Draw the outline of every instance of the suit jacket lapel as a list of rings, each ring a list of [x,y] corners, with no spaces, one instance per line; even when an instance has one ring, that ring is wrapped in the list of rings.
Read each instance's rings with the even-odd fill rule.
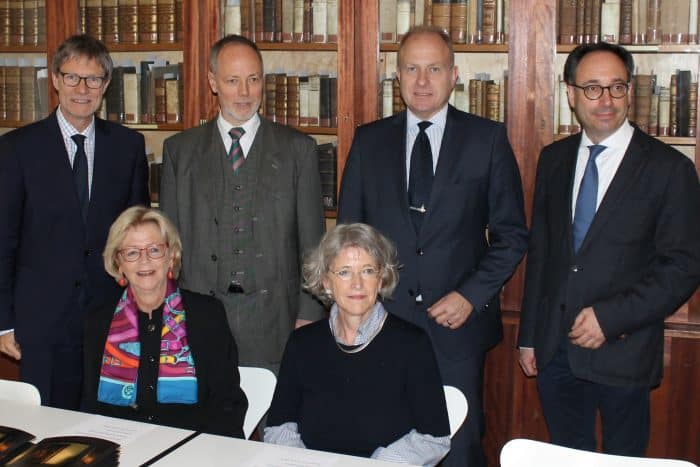
[[[430,225],[430,219],[434,216],[433,212],[438,208],[444,187],[449,183],[450,176],[453,172],[454,166],[459,159],[463,151],[468,150],[464,141],[466,133],[463,129],[461,132],[455,118],[456,109],[448,105],[448,111],[437,164],[427,213],[423,223],[424,229],[426,225]]]
[[[644,168],[646,160],[644,154],[648,150],[639,137],[639,130],[635,129],[632,139],[627,149],[620,165],[598,208],[582,245],[579,251],[583,251],[588,243],[592,242],[594,237],[602,230],[616,209],[629,187]]]
[[[70,162],[61,131],[59,127],[55,111],[45,120],[47,127],[49,136],[43,149],[47,155],[43,169],[48,173],[53,175],[52,179],[56,189],[55,191],[58,197],[56,205],[62,205],[74,215],[76,220],[75,225],[84,226],[81,214],[80,206],[76,191]]]
[[[195,169],[199,172],[195,174],[195,178],[203,189],[207,200],[220,200],[223,190],[223,175],[222,170],[226,165],[223,161],[225,157],[226,150],[219,131],[217,123],[217,116],[206,124],[206,132],[209,136],[202,142],[201,153],[202,164],[194,164]],[[215,216],[220,217],[219,209],[222,203],[212,202],[209,206],[213,206],[216,211]]]
[[[254,193],[253,202],[253,212],[262,212],[265,208],[263,200],[267,199],[268,192],[272,189],[278,188],[277,185],[278,176],[281,165],[279,159],[282,153],[281,146],[285,143],[277,138],[271,137],[272,125],[269,121],[261,117],[260,124],[249,152],[246,156],[246,165],[251,164],[255,164],[251,173],[258,177]]]
[[[573,256],[573,227],[572,223],[573,215],[572,209],[573,197],[573,190],[578,150],[581,141],[582,133],[579,134],[566,140],[566,145],[561,156],[562,159],[560,163],[559,176],[554,182],[558,184],[552,191],[556,194],[552,197],[556,203],[565,203],[565,206],[557,206],[555,212],[565,213],[565,217],[563,221],[566,230],[567,248],[571,256]]]
[[[398,143],[388,148],[388,155],[387,159],[388,163],[386,181],[388,191],[393,193],[400,202],[399,206],[405,224],[417,235],[410,217],[410,213],[408,199],[408,185],[406,165],[407,165],[406,154],[407,114],[405,110],[392,119],[388,134],[386,136],[386,141],[395,141]]]

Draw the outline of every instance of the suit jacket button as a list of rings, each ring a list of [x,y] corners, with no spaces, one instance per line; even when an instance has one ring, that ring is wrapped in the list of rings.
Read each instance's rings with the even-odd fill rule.
[[[80,288],[82,285],[81,281],[75,281],[74,283],[74,287],[76,288]]]
[[[235,206],[234,205],[233,210],[237,212],[240,211],[241,207],[240,209],[240,206]]]
[[[217,259],[217,255],[213,254],[211,256],[211,260],[215,262],[216,262],[218,258]]]
[[[423,256],[424,254],[424,250],[423,252],[422,248],[418,248],[416,251],[416,254],[420,256]]]
[[[242,185],[236,185],[235,188],[236,191],[240,191],[242,189]]]
[[[409,296],[413,297],[415,294],[414,290],[410,289],[408,291]]]
[[[579,272],[580,270],[579,266],[577,265],[573,265],[571,268],[571,272]]]
[[[88,257],[92,254],[92,250],[90,249],[86,249],[84,252],[84,256],[87,257]]]
[[[210,290],[209,293],[211,296],[215,296],[215,292],[214,290]]]

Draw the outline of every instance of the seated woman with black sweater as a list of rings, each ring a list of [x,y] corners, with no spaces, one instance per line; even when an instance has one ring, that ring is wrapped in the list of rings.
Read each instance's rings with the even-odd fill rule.
[[[398,280],[395,247],[372,227],[362,224],[340,225],[325,235],[317,249],[310,255],[304,265],[305,287],[326,303],[332,304],[330,319],[312,323],[293,332],[286,347],[264,437],[266,442],[421,465],[434,465],[450,450],[449,424],[440,375],[430,340],[421,329],[386,312],[377,297],[389,297]]]

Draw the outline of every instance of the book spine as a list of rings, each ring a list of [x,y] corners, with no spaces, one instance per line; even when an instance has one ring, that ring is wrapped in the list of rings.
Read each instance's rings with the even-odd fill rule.
[[[662,40],[661,21],[661,0],[647,0],[647,12],[646,17],[647,21],[646,42],[649,44],[661,44]]]
[[[338,0],[327,0],[327,25],[328,43],[338,43]]]
[[[660,87],[659,90],[658,119],[658,136],[670,136],[670,88],[664,87]]]
[[[450,5],[450,35],[453,42],[460,44],[467,42],[467,24],[468,4],[467,0],[453,0]]]
[[[158,7],[157,0],[138,0],[139,35],[139,43],[158,43]]]
[[[633,40],[632,29],[633,0],[621,0],[620,5],[620,25],[619,29],[620,31],[619,44],[632,44]]]
[[[119,0],[118,8],[120,37],[121,42],[127,44],[137,44],[139,37],[139,29],[138,4],[137,0]]]
[[[309,77],[309,126],[319,126],[320,112],[321,82],[321,77],[317,73]]]
[[[123,74],[124,112],[124,123],[129,124],[135,124],[140,122],[140,110],[139,83],[138,76],[134,67],[134,69],[127,71]]]
[[[327,34],[327,4],[326,0],[314,0],[312,9],[313,19],[313,31],[312,42],[317,43],[325,43],[328,41]]]
[[[24,44],[24,21],[23,4],[21,0],[10,0],[9,4],[10,44],[11,45],[15,46]]]
[[[396,10],[396,42],[400,42],[404,35],[407,33],[411,26],[411,7],[412,3],[411,0],[398,0]]]
[[[676,136],[688,137],[690,105],[689,103],[691,74],[689,70],[680,70],[677,74],[677,105],[676,109],[677,131]]]
[[[23,5],[23,28],[24,44],[36,46],[39,44],[38,39],[38,28],[39,24],[38,9],[38,4],[37,0],[24,0]]]
[[[96,38],[101,41],[104,39],[103,34],[103,19],[102,0],[86,0],[86,33]]]
[[[393,112],[393,79],[389,78],[385,78],[382,82],[382,117],[385,118],[391,116]]]
[[[287,104],[288,100],[287,91],[288,86],[287,81],[287,75],[284,73],[279,73],[275,75],[275,121],[282,124],[288,124],[287,115]]]
[[[294,0],[283,0],[282,5],[282,22],[281,41],[287,43],[293,42],[294,22]]]
[[[601,41],[615,44],[619,42],[619,24],[620,6],[619,2],[606,2],[601,5],[601,18],[600,39]]]
[[[572,120],[572,112],[568,102],[567,93],[567,83],[561,79],[559,82],[559,115],[558,134],[571,134],[572,130],[571,126]]]
[[[287,78],[287,124],[293,126],[299,126],[300,108],[300,88],[299,76],[293,75],[289,75]]]
[[[103,30],[104,42],[107,44],[116,44],[120,43],[119,13],[118,0],[102,0],[103,26]]]
[[[275,121],[276,90],[276,75],[272,73],[265,74],[264,83],[265,81],[264,101],[264,108],[263,113],[264,117],[271,121]]]
[[[565,45],[574,44],[576,41],[576,16],[577,0],[559,0],[559,43]]]
[[[321,75],[320,78],[319,109],[319,126],[322,127],[327,128],[331,126],[330,95],[331,90],[330,87],[330,77],[327,75]]]
[[[659,105],[659,99],[658,88],[655,86],[652,90],[651,101],[651,105],[649,117],[649,121],[648,134],[651,136],[658,136]]]
[[[158,20],[157,27],[157,35],[159,43],[176,43],[176,23],[175,19],[176,13],[176,5],[175,0],[157,0],[157,15]]]
[[[397,10],[397,0],[379,0],[380,43],[392,43],[396,42]]]
[[[679,136],[678,132],[677,113],[677,75],[675,74],[671,76],[669,91],[670,95],[669,102],[669,123],[668,136]]]
[[[432,5],[432,25],[440,28],[448,35],[450,35],[450,29],[451,21],[450,16],[451,7],[450,0],[433,0]]]
[[[698,85],[697,81],[695,82],[691,82],[690,84],[688,96],[688,107],[689,105],[688,120],[687,135],[690,137],[695,137],[697,128],[697,109],[698,89]]]
[[[178,123],[182,121],[181,116],[181,83],[180,79],[175,78],[165,79],[165,91],[166,113],[166,123]]]

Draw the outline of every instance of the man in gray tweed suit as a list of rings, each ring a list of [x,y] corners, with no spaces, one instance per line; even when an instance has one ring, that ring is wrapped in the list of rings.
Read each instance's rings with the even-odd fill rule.
[[[262,57],[256,45],[242,36],[229,35],[216,42],[211,49],[208,78],[212,91],[217,95],[220,109],[218,116],[202,126],[185,131],[166,139],[163,150],[163,172],[160,196],[161,207],[179,229],[183,242],[181,287],[218,297],[225,305],[230,327],[238,345],[241,365],[262,366],[277,372],[286,341],[293,328],[324,317],[323,307],[301,289],[300,271],[303,254],[318,243],[324,231],[324,224],[317,157],[313,139],[288,127],[267,121],[258,115],[264,88]]]

